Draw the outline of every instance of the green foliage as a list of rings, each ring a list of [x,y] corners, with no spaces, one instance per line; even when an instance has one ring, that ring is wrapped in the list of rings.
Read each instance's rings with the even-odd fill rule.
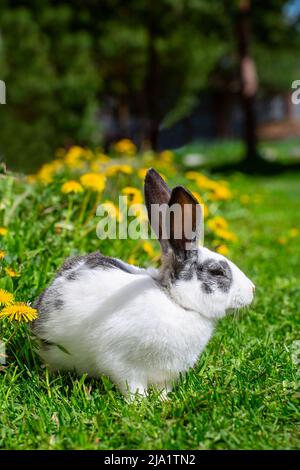
[[[49,0],[43,2],[3,0],[0,13],[0,78],[7,83],[7,105],[1,106],[0,123],[0,155],[15,168],[33,168],[50,157],[56,147],[76,142],[95,146],[101,138],[101,125],[97,121],[96,114],[107,99],[113,106],[122,137],[128,134],[128,123],[131,116],[136,119],[135,133],[139,141],[151,139],[151,130],[158,130],[159,126],[169,126],[189,114],[197,104],[201,90],[214,88],[218,82],[223,89],[232,82],[237,68],[236,19],[238,1],[176,0],[162,0],[156,3],[145,0],[102,0],[100,4],[92,0],[66,0],[61,4],[54,4]],[[298,53],[300,45],[300,37],[297,18],[288,20],[283,12],[288,0],[271,0],[267,2],[252,0],[252,28],[251,49],[256,62],[262,90],[285,91],[299,73]]]
[[[7,84],[7,104],[1,107],[0,138],[0,154],[15,167],[33,167],[49,158],[56,147],[71,142],[75,138],[82,142],[91,142],[95,133],[95,97],[101,83],[92,58],[91,37],[83,31],[72,31],[71,24],[74,13],[69,5],[53,7],[45,2],[36,14],[32,8],[23,6],[7,8],[0,15],[1,45],[0,54],[1,66],[1,77]]]

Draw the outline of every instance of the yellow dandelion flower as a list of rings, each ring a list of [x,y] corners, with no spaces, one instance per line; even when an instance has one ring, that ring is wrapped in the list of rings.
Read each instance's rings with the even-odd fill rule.
[[[68,156],[72,158],[73,159],[77,159],[81,157],[84,154],[85,150],[85,149],[79,146],[75,145],[69,148],[66,156]]]
[[[0,318],[7,318],[12,321],[14,320],[17,321],[23,321],[27,322],[35,320],[38,316],[37,314],[37,310],[22,302],[17,302],[13,304],[5,307],[4,307],[0,313]]]
[[[64,160],[65,165],[69,167],[70,168],[76,168],[78,169],[83,168],[84,164],[85,163],[81,160],[85,158],[88,159],[88,151],[85,149],[79,146],[72,146],[67,152],[65,155]]]
[[[218,228],[213,232],[217,235],[216,236],[224,240],[231,241],[235,241],[237,240],[237,236],[232,232],[229,232],[231,231],[224,229]]]
[[[86,173],[80,177],[80,181],[82,185],[83,186],[88,189],[97,192],[101,193],[104,189],[105,187],[106,179],[104,175],[95,173]]]
[[[106,176],[111,177],[119,173],[130,174],[134,173],[133,172],[133,168],[130,165],[126,164],[122,165],[113,165],[106,168],[105,173]]]
[[[296,238],[299,234],[299,229],[295,228],[291,228],[288,233],[289,237],[294,238]]]
[[[204,218],[207,218],[209,214],[209,210],[207,204],[202,203],[201,205],[202,205],[203,214]]]
[[[97,153],[96,157],[96,161],[98,161],[100,163],[107,163],[111,160],[109,156],[100,152],[101,153]]]
[[[115,143],[114,146],[114,150],[119,153],[122,154],[131,155],[135,155],[136,151],[136,145],[129,139],[121,139],[121,140]]]
[[[229,252],[229,250],[227,246],[223,244],[221,245],[219,245],[216,249],[216,251],[220,254],[224,256],[227,256]]]
[[[102,203],[102,206],[111,218],[115,219],[119,222],[122,221],[123,217],[121,212],[120,212],[118,208],[113,202],[109,201],[106,201]]]
[[[3,289],[0,289],[0,305],[8,306],[9,305],[13,302],[14,298],[14,295],[11,293]]]
[[[14,270],[14,269],[7,267],[6,266],[5,271],[11,278],[18,277],[21,275]]]
[[[110,160],[111,159],[107,156],[103,154],[99,154],[99,155],[95,160],[91,161],[90,166],[91,171],[94,172],[98,173],[99,171],[103,169],[104,165],[106,165]]]
[[[198,192],[194,191],[192,191],[193,196],[195,197],[198,202],[202,207],[203,215],[205,219],[207,217],[209,213],[208,206],[205,204],[204,203],[202,198]]]
[[[78,182],[74,180],[71,180],[64,183],[61,188],[61,192],[66,194],[73,193],[79,193],[83,192],[83,188],[81,184]]]
[[[152,257],[155,253],[154,249],[151,243],[147,241],[145,241],[142,246],[144,251],[145,251],[145,253],[150,256],[148,257]]]
[[[188,171],[185,176],[189,179],[195,181],[195,182],[200,189],[206,189],[212,191],[217,191],[218,188],[220,188],[220,184],[215,181],[212,180],[206,176],[202,174],[195,171]]]
[[[122,194],[128,197],[129,206],[130,205],[137,204],[141,204],[143,201],[143,197],[141,192],[139,189],[132,187],[126,187],[122,189]]]
[[[200,204],[203,203],[203,200],[199,193],[195,191],[192,191],[192,194],[195,198]]]
[[[128,259],[128,263],[134,265],[136,264],[136,259],[132,254]]]
[[[5,258],[6,254],[6,252],[2,250],[0,250],[0,260],[4,258]]]
[[[228,223],[223,217],[219,216],[216,216],[208,220],[207,224],[210,229],[210,230],[214,231],[218,229],[227,229],[228,227]]]
[[[62,168],[63,168],[63,164],[62,161],[58,160],[53,160],[52,162],[44,164],[38,172],[37,175],[37,179],[39,179],[42,183],[47,184],[51,183],[53,180],[53,175],[57,172]]]
[[[194,171],[190,171],[185,174],[186,178],[192,180],[197,181],[198,177],[199,179],[200,173]]]
[[[232,198],[232,194],[228,187],[218,184],[220,185],[216,186],[213,190],[213,193],[211,197],[211,199],[216,200],[227,200]]]
[[[139,178],[143,180],[145,179],[146,174],[148,170],[148,168],[140,168],[137,172]]]
[[[164,150],[166,151],[162,151],[159,155],[160,159],[167,163],[171,163],[172,162],[174,157],[174,153],[173,152],[169,150]]]
[[[287,242],[287,238],[285,237],[282,237],[278,238],[278,243],[282,245],[285,245]]]
[[[4,236],[8,233],[8,229],[4,227],[0,227],[0,236]]]

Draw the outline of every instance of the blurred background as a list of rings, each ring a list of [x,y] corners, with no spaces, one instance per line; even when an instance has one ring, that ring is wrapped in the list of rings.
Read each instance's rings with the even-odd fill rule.
[[[128,137],[142,150],[188,149],[189,166],[201,164],[202,153],[218,163],[243,160],[249,166],[262,165],[262,159],[272,161],[280,158],[282,145],[285,159],[298,160],[300,156],[300,106],[292,103],[292,82],[300,78],[300,0],[284,0],[161,0],[155,3],[148,0],[68,0],[61,1],[45,0],[2,0],[0,16],[0,79],[6,83],[6,104],[0,106],[0,158],[12,169],[31,172],[52,158],[57,147],[68,148],[74,144],[107,151],[112,143]],[[275,152],[263,143],[275,140],[280,143]]]

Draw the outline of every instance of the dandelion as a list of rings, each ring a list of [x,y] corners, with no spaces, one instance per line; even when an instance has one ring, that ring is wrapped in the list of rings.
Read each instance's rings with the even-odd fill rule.
[[[96,192],[100,193],[104,190],[105,186],[106,180],[105,176],[100,174],[94,173],[86,173],[80,177],[80,181],[82,185],[83,186],[88,189]]]
[[[232,194],[230,190],[224,185],[218,184],[213,190],[213,194],[211,197],[211,199],[216,200],[227,200],[232,198]]]
[[[194,191],[192,191],[192,194],[200,205],[202,206],[203,214],[204,218],[206,218],[207,217],[209,213],[208,206],[205,204],[204,203],[202,198],[198,192]]]
[[[5,307],[4,307],[0,313],[0,318],[7,318],[12,321],[14,320],[17,321],[23,321],[27,322],[35,320],[38,316],[37,314],[37,310],[22,302],[17,302],[13,304]]]
[[[217,228],[214,232],[216,235],[218,237],[225,240],[230,241],[235,241],[237,240],[237,236],[232,232],[228,230],[219,228]]]
[[[299,230],[296,228],[291,228],[288,233],[289,237],[294,238],[296,238],[299,234]]]
[[[108,167],[105,171],[105,175],[109,177],[111,177],[119,173],[121,173],[128,174],[128,175],[133,173],[133,167],[127,164],[123,164],[125,165],[113,165]]]
[[[136,259],[132,254],[128,259],[128,263],[134,265],[136,263]]]
[[[83,148],[79,146],[72,146],[68,151],[65,156],[64,158],[64,162],[67,167],[75,169],[80,169],[84,167],[84,161],[82,160],[89,160],[93,157],[93,153],[89,150]]]
[[[141,204],[143,201],[143,197],[141,192],[139,189],[132,187],[124,187],[121,193],[128,197],[128,201],[130,205],[135,204]]]
[[[13,294],[3,289],[0,289],[0,305],[3,306],[7,306],[11,304],[13,302],[14,298]]]
[[[19,274],[13,269],[9,267],[7,267],[6,266],[5,271],[11,278],[18,277],[21,275]]]
[[[148,257],[152,257],[153,256],[155,252],[154,253],[154,249],[151,243],[147,241],[145,241],[142,246],[144,251],[150,256]]]
[[[0,250],[0,260],[5,258],[6,254],[6,252],[2,250]]]
[[[99,154],[95,160],[90,163],[90,168],[92,171],[93,172],[98,172],[102,169],[104,164],[108,163],[110,160],[111,159],[107,156],[103,154]]]
[[[287,238],[285,237],[282,237],[278,238],[278,243],[282,245],[285,245],[287,242]]]
[[[227,229],[228,227],[228,222],[224,219],[225,218],[220,216],[216,216],[208,220],[207,224],[211,231],[215,231],[218,229]]]
[[[96,157],[96,161],[98,161],[100,163],[106,163],[110,161],[110,157],[107,155],[102,153],[98,153]]]
[[[192,191],[192,194],[198,202],[198,203],[202,204],[200,203],[204,203],[203,202],[202,198],[198,192],[194,191]]]
[[[0,236],[4,236],[8,233],[8,229],[4,227],[0,227]]]
[[[216,251],[220,254],[224,256],[228,255],[229,251],[228,247],[224,244],[219,245],[216,249]]]
[[[148,170],[148,168],[140,168],[137,172],[139,178],[143,180],[145,179],[146,174]]]
[[[121,154],[125,154],[130,156],[135,154],[136,152],[136,147],[134,143],[129,139],[122,139],[114,144],[114,150],[119,153]]]
[[[53,180],[53,175],[63,167],[63,163],[59,160],[54,160],[53,162],[44,164],[41,168],[37,174],[37,177],[42,183],[47,184],[51,183]]]
[[[83,188],[81,184],[78,182],[74,180],[71,180],[64,183],[61,188],[61,192],[66,194],[73,193],[79,193],[83,192]]]
[[[169,150],[164,150],[166,151],[162,151],[159,155],[160,159],[167,163],[171,163],[172,162],[174,157],[174,153],[173,152]]]

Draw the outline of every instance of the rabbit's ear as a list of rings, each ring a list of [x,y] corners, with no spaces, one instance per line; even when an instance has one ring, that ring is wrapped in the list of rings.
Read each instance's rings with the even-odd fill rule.
[[[177,186],[172,190],[169,205],[170,228],[169,237],[169,242],[176,255],[184,254],[188,251],[198,249],[199,242],[203,237],[203,220],[202,207],[191,193],[182,186]]]
[[[166,253],[169,248],[168,240],[163,235],[163,225],[165,222],[165,215],[171,195],[171,190],[161,176],[152,168],[150,168],[147,173],[145,178],[144,187],[145,202],[146,204],[148,214],[148,218],[153,230],[157,237],[161,245],[163,253]]]

